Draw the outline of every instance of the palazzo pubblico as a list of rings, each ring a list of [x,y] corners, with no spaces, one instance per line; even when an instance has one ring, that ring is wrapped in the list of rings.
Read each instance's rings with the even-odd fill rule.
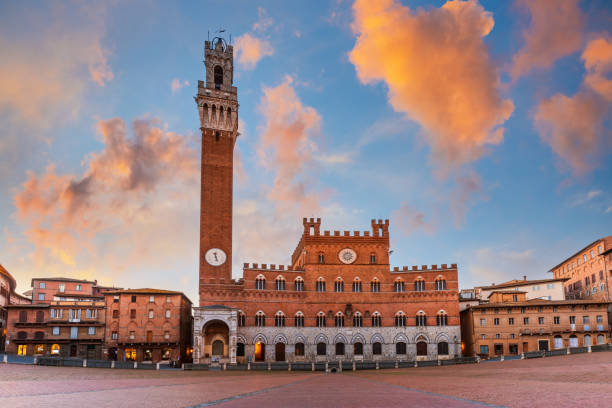
[[[242,279],[232,280],[232,222],[233,150],[237,138],[238,114],[237,88],[233,86],[233,46],[216,37],[212,42],[205,41],[206,81],[198,81],[198,92],[195,98],[199,111],[202,136],[199,307],[194,308],[194,363],[265,361],[313,362],[323,361],[424,360],[453,358],[461,354],[457,264],[429,265],[391,268],[389,262],[389,220],[371,220],[371,231],[323,231],[320,218],[303,218],[303,233],[291,257],[291,265],[244,263]]]

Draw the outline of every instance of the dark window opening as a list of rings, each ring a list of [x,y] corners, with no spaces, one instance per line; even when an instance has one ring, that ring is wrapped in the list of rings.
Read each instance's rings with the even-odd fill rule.
[[[221,66],[218,65],[214,67],[214,79],[215,89],[220,89],[222,84],[223,84],[223,70]]]
[[[358,342],[354,344],[354,355],[363,355],[363,344],[360,342]]]
[[[317,355],[326,355],[326,344],[322,342],[318,343],[317,344]]]
[[[379,342],[374,342],[372,346],[372,351],[373,355],[381,355],[382,353],[382,344]]]

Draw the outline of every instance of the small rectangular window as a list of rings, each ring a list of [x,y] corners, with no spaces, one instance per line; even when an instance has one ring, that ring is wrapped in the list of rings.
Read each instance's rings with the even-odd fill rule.
[[[118,338],[118,333],[117,331],[113,331],[111,336],[112,340],[117,340]]]
[[[166,303],[171,303],[172,299],[171,300],[171,296],[166,296]]]
[[[89,327],[88,330],[88,334],[91,335],[95,335],[96,331],[96,328],[94,327]]]
[[[76,287],[76,291],[80,291],[82,290],[82,286],[81,284],[77,284]]]
[[[60,284],[59,287],[59,292],[61,293],[65,292],[65,284]]]
[[[39,293],[38,296],[38,300],[40,300],[44,301],[45,299],[45,294],[43,293]]]
[[[165,316],[168,320],[171,316],[171,310],[169,309],[168,308],[165,312]]]
[[[39,288],[41,289],[45,289],[46,287],[46,283],[44,282],[40,282],[39,284]]]
[[[130,331],[129,333],[129,337],[130,339],[134,339],[135,337],[135,333],[134,331]]]
[[[575,324],[575,316],[569,316],[569,320],[570,324]]]
[[[115,318],[119,318],[119,310],[116,309],[112,311],[112,317]]]
[[[514,325],[514,318],[509,318],[508,320],[508,324],[510,325]]]
[[[136,317],[136,311],[135,309],[131,309],[130,312],[130,317],[131,319],[135,319]]]
[[[154,297],[152,294],[149,298],[149,302],[152,303],[154,303]]]
[[[371,256],[370,254],[370,264],[375,264],[376,262],[376,256],[372,254]]]
[[[132,295],[131,298],[131,302],[134,303],[135,303],[137,298],[136,295]]]
[[[480,319],[480,326],[485,326],[486,324],[486,319]]]
[[[526,318],[523,318],[524,325],[528,325],[529,323],[529,317],[524,317]]]
[[[499,325],[500,321],[500,319],[498,318],[494,318],[494,325]]]
[[[54,328],[53,326],[52,333],[55,337],[56,336],[60,334],[60,327],[56,326]]]
[[[538,324],[543,325],[545,321],[544,317],[538,317]]]
[[[116,294],[113,298],[113,303],[118,303],[119,301],[119,296],[117,295]]]
[[[556,325],[560,324],[560,316],[554,316],[553,320],[554,324],[558,324]]]
[[[151,319],[154,317],[154,312],[151,308],[148,312],[148,318]]]

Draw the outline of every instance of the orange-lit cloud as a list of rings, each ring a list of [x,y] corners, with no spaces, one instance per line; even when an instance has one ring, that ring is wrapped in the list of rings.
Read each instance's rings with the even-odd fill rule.
[[[242,69],[249,70],[254,69],[256,65],[263,57],[273,55],[274,51],[272,47],[268,41],[254,36],[246,32],[244,35],[240,36],[235,39],[235,45],[237,62]]]
[[[523,31],[524,45],[513,57],[510,73],[514,80],[535,68],[545,69],[550,68],[556,60],[578,51],[582,45],[582,34],[584,26],[584,19],[578,4],[580,0],[517,0],[518,6],[526,9],[531,18],[529,26]]]
[[[419,230],[429,234],[433,233],[436,230],[434,224],[426,220],[426,216],[425,213],[419,211],[404,202],[399,209],[393,212],[391,216],[391,221],[393,225],[399,229],[399,231],[406,235],[410,235]]]
[[[607,36],[593,39],[587,45],[582,55],[586,70],[583,83],[579,91],[575,95],[570,97],[559,93],[540,102],[534,114],[534,122],[542,140],[551,146],[553,150],[577,175],[581,175],[591,170],[597,165],[598,159],[609,146],[609,141],[612,134],[606,122],[612,107],[612,81],[608,79],[612,73],[612,44]]]
[[[586,71],[586,75],[584,81],[587,86],[607,100],[612,102],[612,81],[611,77],[612,71],[612,39],[607,35],[592,40],[587,45],[582,55]]]
[[[50,165],[42,175],[30,174],[14,198],[19,221],[24,225],[25,235],[35,247],[34,257],[37,264],[44,264],[50,260],[74,266],[76,258],[86,256],[89,261],[99,255],[101,243],[98,239],[102,236],[112,236],[114,240],[125,243],[121,238],[128,236],[129,247],[137,247],[133,237],[138,236],[152,247],[167,234],[164,230],[150,231],[151,224],[161,224],[173,218],[173,214],[184,190],[172,187],[189,185],[197,191],[198,169],[198,156],[195,149],[189,146],[186,137],[161,129],[156,120],[135,120],[132,125],[133,137],[129,137],[125,122],[118,118],[98,122],[98,129],[106,146],[102,152],[89,155],[85,160],[88,167],[83,175],[64,174],[59,176]],[[124,259],[127,264],[133,256],[139,255],[137,250]],[[139,235],[144,229],[148,234]]]
[[[388,86],[388,97],[393,108],[421,124],[425,131],[425,137],[431,147],[433,159],[440,174],[445,174],[450,168],[472,162],[482,156],[487,146],[502,143],[504,130],[503,125],[513,111],[512,101],[501,97],[499,91],[499,74],[482,39],[490,33],[494,25],[493,17],[475,1],[449,1],[439,8],[412,10],[393,0],[374,1],[358,0],[353,5],[354,19],[352,27],[357,37],[356,43],[349,56],[362,83],[370,84],[382,81]]]
[[[312,153],[317,149],[315,141],[320,132],[321,117],[314,108],[303,105],[296,93],[290,77],[286,77],[283,83],[273,88],[264,88],[264,94],[258,107],[265,121],[261,131],[259,151],[261,161],[269,169],[275,172],[275,177],[273,185],[269,192],[268,196],[279,208],[286,210],[287,206],[298,207],[302,214],[310,214],[318,209],[318,200],[315,193],[307,189],[305,181],[308,177],[308,172],[312,170]]]
[[[0,111],[8,111],[12,120],[22,119],[26,125],[45,128],[52,125],[60,117],[65,120],[74,116],[79,107],[84,89],[91,83],[103,86],[113,79],[113,72],[107,60],[110,51],[102,44],[105,31],[104,17],[106,13],[105,6],[93,3],[86,6],[72,7],[68,4],[57,3],[52,6],[53,19],[48,12],[30,10],[28,21],[29,25],[27,34],[11,37],[0,35],[0,49],[2,49],[2,62],[0,66]],[[78,20],[67,16],[72,13],[77,13]]]

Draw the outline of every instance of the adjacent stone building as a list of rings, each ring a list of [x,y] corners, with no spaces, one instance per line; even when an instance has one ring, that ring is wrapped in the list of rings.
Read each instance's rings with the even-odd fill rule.
[[[232,229],[233,151],[237,137],[238,113],[237,90],[233,83],[233,47],[219,37],[204,43],[206,81],[198,81],[196,100],[200,118],[202,141],[199,307],[194,308],[194,362],[301,361],[404,359],[441,359],[459,356],[460,334],[457,273],[457,264],[427,265],[391,269],[389,262],[389,220],[372,220],[370,231],[322,231],[320,218],[303,219],[304,230],[288,265],[250,263],[243,266],[243,278],[237,281],[232,280]]]
[[[468,356],[478,355],[484,358],[503,355],[515,355],[525,352],[580,347],[607,343],[609,339],[608,303],[596,300],[544,300],[540,299],[526,300],[526,292],[501,290],[492,292],[489,296],[489,303],[471,306],[461,312],[461,335],[464,354]]]
[[[106,314],[106,334],[105,341],[107,358],[112,360],[146,362],[167,362],[174,361],[185,362],[191,360],[192,328],[192,319],[191,302],[183,293],[174,291],[146,288],[109,291],[105,292]]]

